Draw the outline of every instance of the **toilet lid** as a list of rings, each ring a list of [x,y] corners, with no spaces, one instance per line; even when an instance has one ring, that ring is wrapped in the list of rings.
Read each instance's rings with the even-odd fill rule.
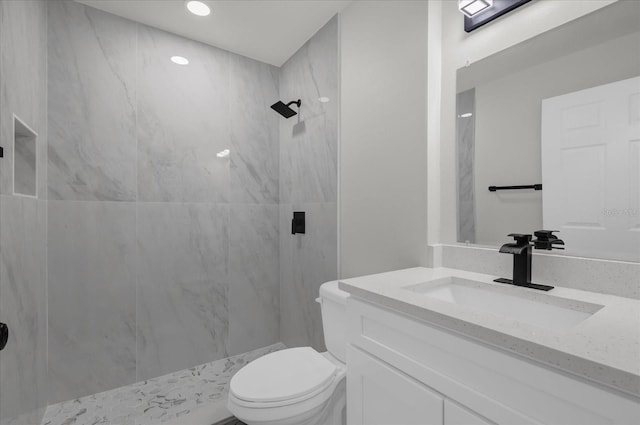
[[[337,369],[336,365],[310,347],[299,347],[271,353],[252,362],[235,374],[230,383],[230,390],[235,397],[250,402],[275,402],[300,398],[316,391],[323,389],[331,383]]]

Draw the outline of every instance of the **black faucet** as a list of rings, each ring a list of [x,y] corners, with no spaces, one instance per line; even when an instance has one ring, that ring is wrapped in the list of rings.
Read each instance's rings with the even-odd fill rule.
[[[552,234],[556,231],[540,230],[533,233],[538,238],[532,241],[532,235],[528,234],[508,234],[515,239],[515,243],[509,243],[505,244],[500,248],[499,252],[513,254],[513,279],[498,278],[494,280],[495,282],[511,284],[546,291],[553,289],[553,286],[537,284],[531,282],[532,259],[532,248],[549,250],[554,249],[565,249],[553,246],[556,245],[564,245],[564,242]]]

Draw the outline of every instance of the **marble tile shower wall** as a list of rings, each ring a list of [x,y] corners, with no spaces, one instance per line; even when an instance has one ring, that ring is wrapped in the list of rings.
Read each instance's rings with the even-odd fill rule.
[[[106,390],[280,342],[279,325],[279,163],[280,159],[278,117],[267,107],[279,96],[278,68],[157,30],[69,1],[49,2],[48,62],[49,110],[48,236],[49,240],[49,404]],[[190,58],[189,66],[177,66],[168,60],[173,54]],[[215,155],[226,148],[231,154],[224,159]]]
[[[456,160],[457,164],[456,173],[458,177],[457,185],[458,209],[458,240],[470,243],[476,243],[475,180],[474,176],[475,140],[475,107],[475,89],[470,89],[457,94],[456,109]],[[471,112],[472,116],[461,116]]]
[[[337,195],[338,81],[338,18],[334,17],[282,66],[280,77],[280,98],[286,102],[300,98],[302,102],[301,116],[280,121],[280,198],[281,242],[280,246],[281,282],[280,300],[281,310],[280,328],[282,341],[287,346],[310,345],[319,350],[325,349],[320,308],[316,301],[320,284],[337,278]],[[305,211],[307,228],[304,235],[290,235],[292,211]],[[325,103],[319,101],[320,96],[330,100]]]
[[[0,321],[7,323],[10,330],[9,343],[0,355],[0,425],[40,423],[46,405],[46,245],[47,241],[46,192],[41,190],[46,184],[47,127],[46,76],[47,21],[46,1],[12,1],[0,0],[0,144],[4,149],[4,158],[0,159]],[[14,114],[36,132],[38,192],[36,197],[27,197],[14,194],[13,167],[14,136],[13,131]]]

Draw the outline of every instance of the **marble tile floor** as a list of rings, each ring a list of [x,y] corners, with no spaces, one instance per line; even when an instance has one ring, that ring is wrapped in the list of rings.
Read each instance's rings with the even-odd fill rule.
[[[283,344],[279,343],[267,347],[140,382],[131,385],[49,406],[43,418],[42,425],[155,425],[161,423],[175,425],[243,425],[231,416],[226,408],[226,398],[230,379],[238,370],[248,363],[266,354],[286,348]]]

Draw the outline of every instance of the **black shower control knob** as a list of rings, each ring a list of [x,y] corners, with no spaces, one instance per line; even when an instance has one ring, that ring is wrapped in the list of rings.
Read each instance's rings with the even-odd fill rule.
[[[292,227],[292,234],[305,234],[305,212],[293,212]]]
[[[4,349],[7,343],[9,336],[9,331],[7,325],[4,323],[0,323],[0,351]]]

